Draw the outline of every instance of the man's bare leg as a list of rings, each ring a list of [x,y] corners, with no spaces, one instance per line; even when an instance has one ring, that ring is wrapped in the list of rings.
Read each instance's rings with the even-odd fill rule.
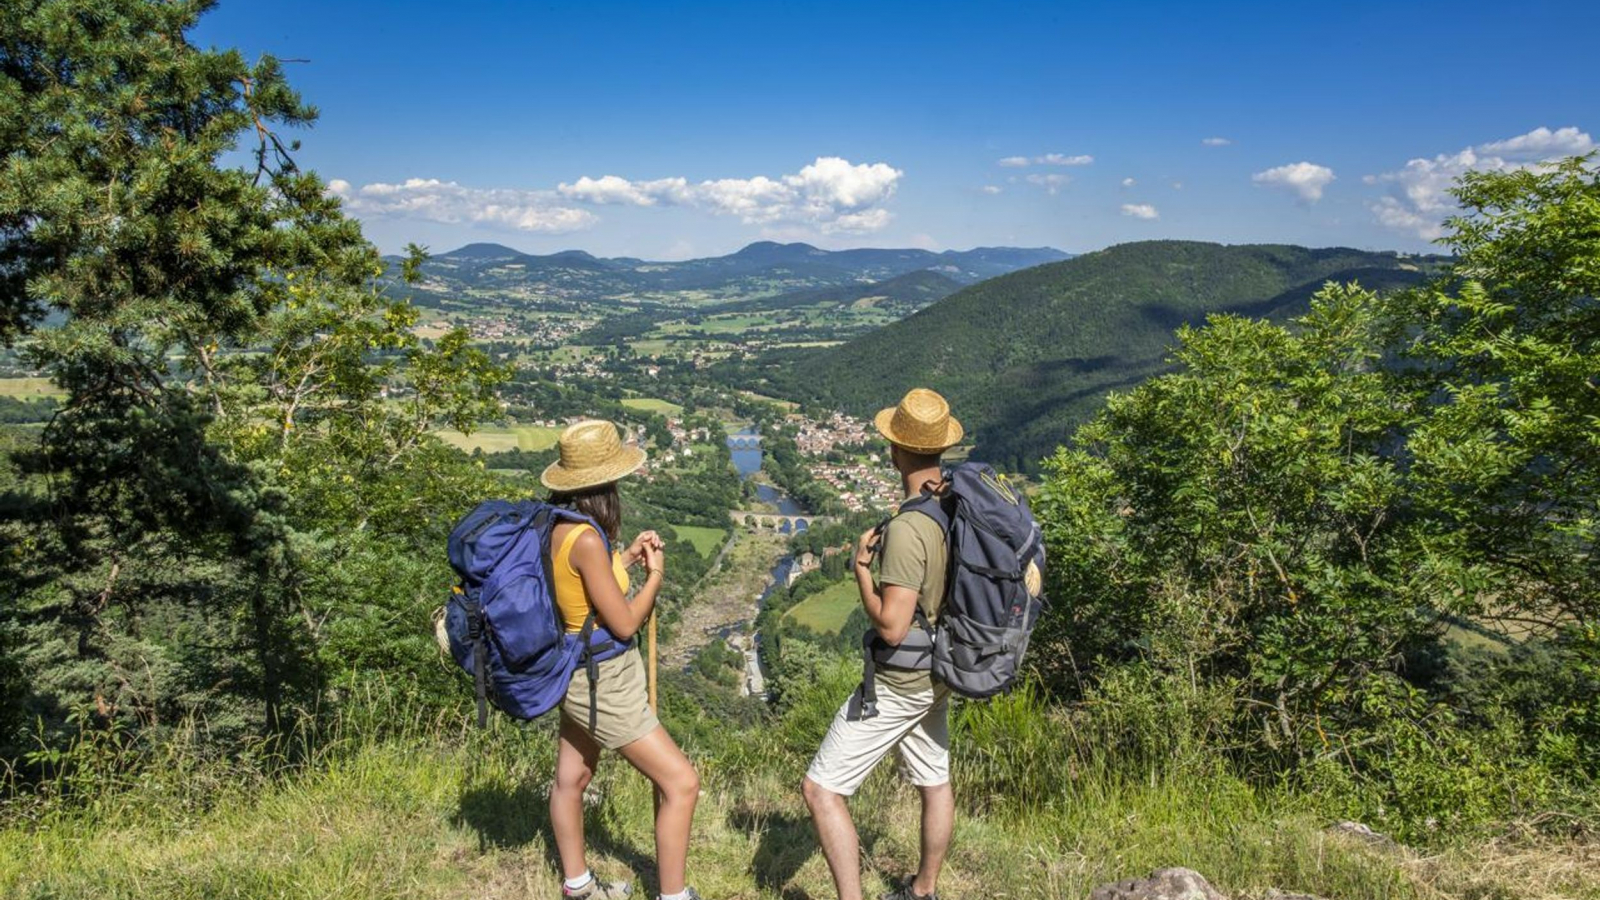
[[[940,871],[950,844],[953,830],[954,808],[953,791],[950,782],[941,785],[919,787],[922,802],[920,859],[918,871],[912,883],[912,889],[918,896],[928,896],[934,893]]]
[[[813,820],[825,858],[832,874],[839,900],[862,900],[859,838],[844,797],[818,785],[809,778],[803,780],[802,791]]]

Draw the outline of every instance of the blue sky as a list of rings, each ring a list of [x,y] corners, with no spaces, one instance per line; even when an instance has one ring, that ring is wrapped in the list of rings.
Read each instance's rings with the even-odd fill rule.
[[[1069,3],[688,4],[225,0],[192,35],[195,41],[294,59],[289,76],[323,117],[303,138],[302,162],[326,178],[386,252],[414,239],[439,252],[472,241],[495,241],[536,253],[579,247],[601,255],[676,258],[727,253],[755,239],[804,240],[824,247],[1046,245],[1079,252],[1130,240],[1170,238],[1425,250],[1449,207],[1443,190],[1461,170],[1521,166],[1593,146],[1600,131],[1600,77],[1593,66],[1600,3],[1307,4]]]

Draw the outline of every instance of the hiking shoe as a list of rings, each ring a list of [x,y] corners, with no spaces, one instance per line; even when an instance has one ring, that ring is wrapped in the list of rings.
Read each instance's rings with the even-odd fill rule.
[[[684,890],[682,894],[681,900],[702,900],[697,891],[691,886],[685,886]],[[657,900],[661,900],[662,895],[657,894]]]
[[[566,900],[624,900],[631,895],[631,883],[626,881],[605,882],[595,877],[583,888],[576,891],[568,890],[563,883],[562,894]]]
[[[913,888],[914,878],[907,877],[896,889],[880,896],[880,900],[937,900],[937,891],[932,892],[926,895],[917,894]]]

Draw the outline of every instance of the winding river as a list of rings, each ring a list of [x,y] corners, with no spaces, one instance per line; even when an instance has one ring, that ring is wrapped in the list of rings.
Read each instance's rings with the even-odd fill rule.
[[[763,454],[758,442],[751,442],[749,438],[759,438],[759,432],[751,427],[730,434],[727,440],[735,468],[743,479],[749,479],[761,470]],[[743,641],[739,642],[746,656],[746,692],[765,697],[766,672],[760,658],[761,641],[759,632],[751,631],[747,644]],[[758,482],[755,486],[756,498],[761,502],[774,505],[779,512],[788,515],[802,515],[808,513],[798,502],[773,485]],[[766,586],[755,600],[755,616],[759,615],[772,592],[786,586],[789,573],[795,562],[792,555],[786,554],[773,566]],[[753,625],[753,616],[751,622],[731,623],[723,633],[725,639]]]

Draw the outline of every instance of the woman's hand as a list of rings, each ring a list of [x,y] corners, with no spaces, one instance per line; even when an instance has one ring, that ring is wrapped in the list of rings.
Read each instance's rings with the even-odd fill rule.
[[[665,557],[664,544],[658,540],[652,543],[648,542],[643,546],[644,554],[648,572],[650,576],[660,575],[664,577],[664,565]]]
[[[633,566],[646,557],[646,548],[653,546],[658,549],[664,548],[664,543],[657,532],[651,530],[640,533],[624,552],[623,559],[625,566]]]

